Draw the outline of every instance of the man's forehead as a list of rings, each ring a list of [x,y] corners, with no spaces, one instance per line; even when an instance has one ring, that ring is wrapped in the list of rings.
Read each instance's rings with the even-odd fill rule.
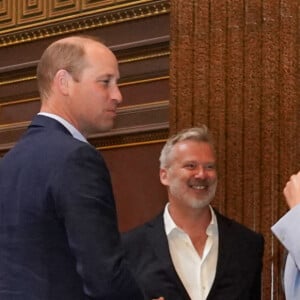
[[[187,150],[195,148],[202,148],[213,149],[212,145],[209,143],[205,141],[201,141],[192,139],[188,139],[186,140],[180,141],[175,144],[174,147],[175,148],[180,149],[178,150],[183,150],[187,149]]]
[[[186,141],[181,141],[175,144],[171,152],[171,156],[194,155],[194,156],[201,155],[207,155],[214,159],[215,159],[215,155],[214,150],[211,144],[207,142],[190,140],[184,140]]]

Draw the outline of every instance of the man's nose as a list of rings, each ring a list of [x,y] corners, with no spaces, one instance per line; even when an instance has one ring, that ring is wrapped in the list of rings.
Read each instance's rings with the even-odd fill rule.
[[[204,167],[202,166],[198,166],[197,170],[196,168],[196,172],[195,176],[198,178],[202,178],[206,176],[206,171]]]
[[[118,86],[116,86],[113,91],[112,94],[112,98],[118,103],[116,104],[121,104],[123,100],[123,98],[120,90]]]

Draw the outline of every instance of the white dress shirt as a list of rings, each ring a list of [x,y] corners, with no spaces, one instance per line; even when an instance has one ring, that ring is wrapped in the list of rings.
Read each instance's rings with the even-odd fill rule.
[[[218,253],[218,229],[216,216],[212,208],[210,207],[212,218],[210,223],[206,231],[208,237],[206,241],[202,257],[201,258],[193,245],[188,235],[180,228],[176,225],[169,213],[167,204],[164,211],[164,221],[165,229],[169,245],[170,252],[173,263],[177,273],[189,295],[192,300],[205,300],[207,297],[212,286],[216,272]]]

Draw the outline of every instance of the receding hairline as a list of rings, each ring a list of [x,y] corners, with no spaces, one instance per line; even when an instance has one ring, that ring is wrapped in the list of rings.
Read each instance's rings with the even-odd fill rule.
[[[50,46],[54,45],[63,44],[71,44],[81,46],[85,48],[86,44],[97,44],[105,49],[109,49],[108,48],[101,40],[96,37],[90,36],[69,36],[71,37],[67,37],[54,41]]]

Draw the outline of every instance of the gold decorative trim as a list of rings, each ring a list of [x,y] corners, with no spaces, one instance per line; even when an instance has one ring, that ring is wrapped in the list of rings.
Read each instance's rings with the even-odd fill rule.
[[[29,125],[31,121],[23,121],[21,122],[17,122],[5,124],[1,124],[0,127],[0,132],[3,132],[8,130],[13,131],[11,130],[25,129]]]
[[[14,100],[7,102],[5,102],[1,103],[0,101],[0,108],[4,106],[7,106],[26,103],[30,102],[39,101],[40,101],[40,98],[38,97],[35,97],[31,98],[18,100]]]
[[[169,79],[169,75],[165,75],[167,76],[162,76],[151,78],[144,79],[140,80],[136,80],[128,82],[120,83],[119,85],[120,87],[134,85],[145,83],[153,82],[163,80]]]
[[[36,80],[36,76],[27,76],[23,77],[15,79],[0,81],[0,86],[8,85],[18,83],[27,81]]]
[[[125,144],[119,144],[107,146],[102,146],[95,148],[98,150],[108,150],[112,149],[121,148],[134,147],[144,145],[149,145],[153,144],[162,143],[166,141],[167,140],[167,136],[166,138],[162,139],[147,141],[127,143]]]
[[[151,17],[158,15],[170,13],[170,0],[148,1],[150,0],[139,0],[141,1],[136,1],[93,10],[60,17],[51,18],[43,21],[39,21],[32,24],[20,26],[15,26],[12,28],[0,30],[0,47],[5,47],[27,42],[31,42],[33,41],[60,35],[72,33],[90,29],[98,28],[133,20]]]
[[[100,137],[94,140],[89,138],[89,140],[97,149],[102,150],[106,150],[120,148],[131,147],[135,146],[148,145],[156,143],[165,142],[169,135],[169,127],[166,123],[164,127],[157,130],[146,132],[127,133],[123,135],[110,136],[106,137]]]
[[[164,57],[164,56],[168,56],[170,55],[170,51],[168,49],[167,51],[163,51],[159,53],[146,55],[134,57],[134,58],[121,59],[119,60],[119,64],[128,63],[139,61],[155,58]]]
[[[169,100],[161,100],[157,101],[151,102],[139,104],[127,106],[122,106],[122,107],[118,109],[117,108],[118,112],[122,113],[129,110],[131,111],[145,109],[157,107],[167,106],[169,104]]]

